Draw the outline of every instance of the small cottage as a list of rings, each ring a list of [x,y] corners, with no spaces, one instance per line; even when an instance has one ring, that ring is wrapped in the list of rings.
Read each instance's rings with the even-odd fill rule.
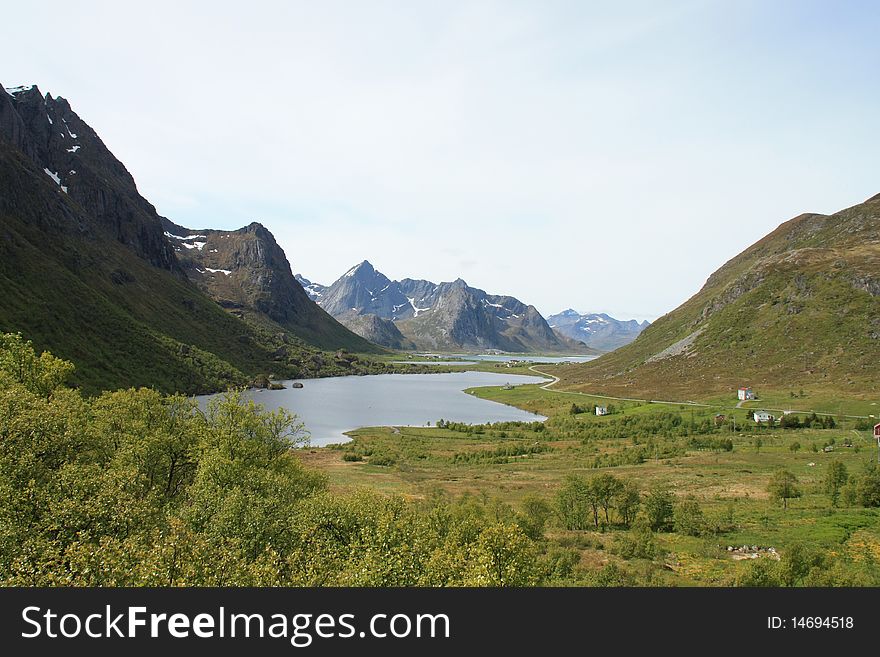
[[[601,406],[596,406],[595,410],[595,414],[598,416],[603,416],[608,414],[608,410],[607,407]]]
[[[753,418],[756,423],[771,423],[775,420],[774,416],[765,411],[757,411],[753,413]]]
[[[751,387],[740,387],[738,390],[738,399],[742,401],[755,400],[755,394]]]

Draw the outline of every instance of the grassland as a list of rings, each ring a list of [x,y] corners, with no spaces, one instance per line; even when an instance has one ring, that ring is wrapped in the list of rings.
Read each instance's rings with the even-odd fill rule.
[[[562,393],[529,384],[508,390],[496,387],[474,388],[467,393],[549,416],[544,428],[534,424],[444,428],[364,428],[351,433],[351,443],[305,451],[303,461],[328,473],[333,489],[347,492],[366,487],[418,499],[440,494],[456,497],[471,495],[520,509],[526,499],[542,498],[552,505],[566,475],[605,472],[636,482],[643,493],[658,486],[671,489],[679,499],[693,494],[705,513],[707,528],[699,537],[664,531],[655,535],[662,557],[652,560],[624,559],[615,547],[627,531],[614,525],[594,531],[568,531],[552,520],[545,533],[553,546],[576,552],[580,569],[594,571],[612,563],[642,572],[641,582],[662,585],[716,585],[732,583],[751,560],[727,548],[745,545],[763,547],[762,558],[768,558],[770,546],[779,554],[797,542],[849,560],[880,559],[880,510],[852,506],[832,507],[822,483],[831,460],[840,461],[855,475],[878,456],[869,431],[855,429],[857,420],[845,419],[834,428],[789,429],[761,427],[750,421],[748,409],[733,409],[736,399],[713,405],[660,404]],[[766,492],[772,474],[782,467],[796,475],[803,496],[789,501],[787,510]],[[672,432],[627,430],[624,423],[647,427],[656,419],[677,416],[686,428]],[[732,450],[699,444],[706,439],[731,439]],[[614,414],[598,418],[591,412],[594,404],[611,406]],[[715,415],[720,412],[728,417],[724,426],[714,428]]]

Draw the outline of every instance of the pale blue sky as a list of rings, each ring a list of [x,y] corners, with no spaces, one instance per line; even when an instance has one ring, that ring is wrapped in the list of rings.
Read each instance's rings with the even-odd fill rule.
[[[691,296],[715,268],[783,221],[804,211],[833,212],[879,193],[880,2],[546,2],[223,2],[77,3],[46,1],[3,8],[0,81],[7,86],[33,83],[68,100],[132,172],[143,194],[171,219],[189,227],[235,228],[257,219],[269,227],[286,250],[296,272],[327,284],[365,257],[392,278],[465,279],[474,286],[519,297],[547,314],[569,307],[627,318],[656,318]]]

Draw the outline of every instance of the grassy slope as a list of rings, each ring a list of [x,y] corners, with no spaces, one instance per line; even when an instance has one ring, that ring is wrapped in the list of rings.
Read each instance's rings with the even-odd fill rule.
[[[784,224],[718,270],[694,297],[650,326],[635,342],[587,364],[546,369],[560,377],[567,388],[621,396],[674,400],[707,399],[733,395],[739,385],[748,385],[777,399],[804,390],[806,395],[876,399],[880,382],[875,364],[880,360],[880,298],[865,290],[862,281],[880,281],[880,198],[830,216],[802,215]],[[679,355],[648,362],[653,356],[699,330],[689,350]]]

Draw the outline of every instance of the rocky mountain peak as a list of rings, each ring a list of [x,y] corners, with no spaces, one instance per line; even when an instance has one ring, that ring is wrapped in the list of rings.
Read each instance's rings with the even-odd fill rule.
[[[641,323],[635,320],[618,320],[604,313],[580,313],[570,308],[549,317],[548,322],[556,331],[573,339],[581,340],[587,345],[603,351],[610,351],[620,347],[632,341],[650,324],[646,321]]]
[[[406,342],[424,349],[494,348],[512,352],[535,351],[571,351],[590,352],[583,344],[555,334],[534,306],[528,306],[513,297],[492,295],[470,286],[461,278],[438,284],[418,279],[390,280],[366,260],[349,270],[327,289],[300,277],[300,282],[313,299],[352,330],[373,340],[388,340],[380,344],[397,347]]]
[[[155,266],[181,274],[173,249],[163,234],[161,223],[154,207],[140,195],[132,177],[124,166],[107,148],[95,132],[74,112],[66,99],[42,94],[36,85],[19,87],[7,87],[0,97],[0,134],[27,157],[46,176],[45,181],[78,205],[115,239]]]

